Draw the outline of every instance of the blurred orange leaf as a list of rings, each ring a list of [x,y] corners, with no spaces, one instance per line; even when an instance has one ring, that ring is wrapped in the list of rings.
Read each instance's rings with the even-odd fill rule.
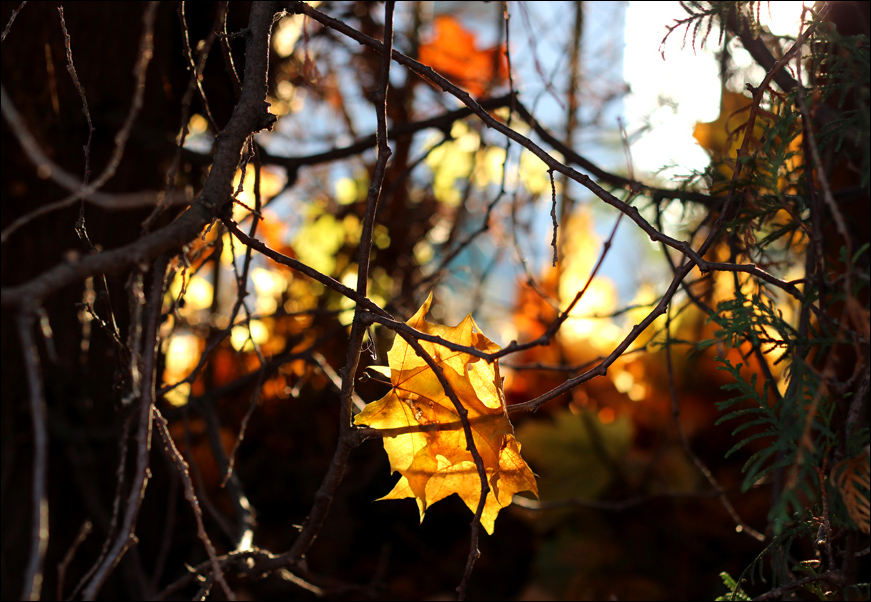
[[[475,36],[462,27],[456,18],[446,15],[435,17],[434,24],[434,36],[430,41],[421,45],[419,49],[418,60],[434,69],[468,91],[472,96],[481,96],[494,84],[507,78],[507,64],[502,47],[477,50]]]
[[[422,520],[426,509],[432,504],[454,493],[458,494],[472,511],[476,511],[481,496],[481,482],[466,440],[460,417],[433,371],[402,338],[397,337],[388,355],[392,388],[385,397],[368,405],[355,419],[355,424],[368,426],[382,430],[401,429],[408,432],[391,436],[386,432],[383,440],[392,470],[403,475],[393,490],[382,499],[416,498]],[[474,443],[483,460],[490,489],[481,520],[488,533],[493,532],[495,518],[500,510],[511,503],[514,493],[531,490],[537,497],[537,485],[533,474],[520,455],[520,445],[516,440],[506,412],[498,361],[489,363],[465,353],[457,352],[427,341],[420,341],[423,348],[438,364],[451,387],[467,411]],[[429,323],[424,318],[432,302],[432,294],[407,324],[417,330],[490,353],[501,349],[481,333],[470,315],[455,328]]]

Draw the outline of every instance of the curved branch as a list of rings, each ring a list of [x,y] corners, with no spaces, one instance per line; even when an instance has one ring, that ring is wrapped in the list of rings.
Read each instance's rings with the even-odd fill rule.
[[[0,307],[21,307],[39,302],[69,285],[97,274],[116,274],[136,265],[146,264],[162,254],[176,252],[198,235],[205,226],[221,214],[232,199],[234,177],[245,145],[250,136],[261,130],[271,128],[277,118],[268,112],[268,105],[266,101],[269,42],[275,6],[270,2],[253,4],[251,12],[242,95],[218,141],[213,165],[202,191],[188,211],[171,224],[130,244],[113,250],[82,257],[57,265],[24,284],[0,289]]]

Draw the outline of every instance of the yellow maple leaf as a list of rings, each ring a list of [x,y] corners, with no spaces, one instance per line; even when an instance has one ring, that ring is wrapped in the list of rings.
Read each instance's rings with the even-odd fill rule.
[[[744,127],[748,119],[752,99],[742,94],[723,90],[721,100],[721,109],[718,118],[712,122],[699,122],[695,125],[693,136],[702,147],[709,152],[715,161],[717,170],[721,172],[725,178],[730,179],[733,173],[733,167],[729,162],[734,162],[737,152],[741,146],[744,135]],[[758,137],[763,134],[762,128],[757,123],[753,133]]]
[[[743,94],[723,90],[721,98],[721,107],[719,117],[713,122],[696,122],[692,137],[710,154],[716,169],[727,180],[732,179],[737,154],[748,134],[747,129],[753,99]],[[778,188],[781,193],[788,192],[801,172],[802,158],[802,139],[801,134],[790,133],[787,158],[779,168],[778,177]],[[749,133],[750,139],[747,151],[752,155],[759,155],[763,159],[765,154],[760,154],[764,146],[762,140],[773,132],[775,124],[784,118],[761,108],[757,108],[753,130]],[[723,185],[715,185],[713,191],[719,194],[725,192]],[[756,168],[767,174],[764,160]],[[780,134],[775,134],[776,143],[781,144]],[[763,189],[763,192],[775,193],[779,192]],[[791,127],[800,127],[799,121]]]
[[[392,471],[401,473],[401,478],[392,491],[381,499],[416,498],[422,520],[430,505],[456,492],[474,513],[481,496],[481,481],[468,446],[460,417],[432,369],[401,337],[397,336],[388,354],[392,389],[385,397],[369,404],[355,419],[355,423],[386,431],[383,441]],[[498,360],[489,363],[468,353],[455,351],[421,339],[420,344],[442,370],[447,381],[468,413],[474,444],[482,459],[490,488],[481,519],[483,527],[492,534],[496,517],[501,509],[510,504],[515,493],[527,490],[538,496],[534,475],[520,455],[521,446],[516,440],[506,411]],[[424,320],[432,301],[431,294],[407,324],[418,331],[489,353],[497,351],[501,348],[483,335],[470,315],[455,327],[433,324]],[[400,429],[402,434],[390,435],[390,429]]]

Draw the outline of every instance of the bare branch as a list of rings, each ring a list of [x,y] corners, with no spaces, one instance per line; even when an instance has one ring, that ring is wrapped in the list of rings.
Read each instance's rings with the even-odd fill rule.
[[[207,533],[203,522],[199,499],[195,492],[188,469],[188,465],[176,447],[168,429],[168,423],[157,408],[153,406],[153,418],[163,442],[164,450],[176,468],[184,484],[185,496],[188,500],[193,511],[197,525],[197,534],[205,547],[212,567],[212,572],[228,599],[235,600],[235,596],[226,581],[214,547]]]
[[[4,307],[13,307],[41,300],[70,284],[100,273],[117,274],[136,264],[149,261],[164,253],[178,251],[185,244],[196,237],[202,229],[222,212],[232,197],[232,182],[241,157],[242,148],[253,133],[272,126],[276,118],[270,114],[265,100],[269,42],[273,6],[269,3],[253,4],[243,92],[230,120],[217,143],[214,162],[203,190],[189,210],[171,224],[128,245],[58,265],[24,284],[0,289],[0,303]],[[120,160],[120,151],[116,151],[116,156],[101,176],[92,183],[90,188],[99,188],[114,171],[108,168]],[[129,126],[125,126],[116,140],[119,144],[125,141]],[[143,37],[143,52],[150,48],[150,33]],[[144,75],[144,63],[140,61],[136,72]],[[126,123],[132,124],[135,115],[131,110]],[[5,116],[7,104],[4,96],[2,104]]]
[[[138,515],[149,479],[148,463],[151,444],[152,413],[155,400],[154,396],[157,346],[159,342],[158,332],[165,272],[168,260],[164,258],[155,262],[152,271],[152,282],[147,303],[142,288],[134,292],[138,297],[137,301],[144,306],[146,323],[143,329],[140,371],[142,375],[142,381],[139,389],[133,392],[139,396],[136,467],[121,526],[116,538],[107,555],[97,567],[90,581],[83,591],[83,598],[87,600],[95,599],[106,579],[130,545],[135,542],[135,528]]]
[[[20,313],[17,319],[17,326],[22,348],[30,393],[29,406],[32,424],[34,449],[33,454],[32,488],[31,545],[25,574],[21,599],[39,600],[41,596],[45,555],[49,537],[48,510],[48,499],[46,493],[48,450],[48,441],[46,425],[46,407],[39,354],[32,331],[33,325],[33,315],[28,313]]]

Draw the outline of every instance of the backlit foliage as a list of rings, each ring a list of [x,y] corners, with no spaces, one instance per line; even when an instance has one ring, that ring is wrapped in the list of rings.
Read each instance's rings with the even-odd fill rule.
[[[398,336],[388,354],[392,389],[384,398],[368,405],[355,419],[355,423],[376,428],[385,433],[384,444],[392,469],[403,476],[383,499],[416,498],[422,521],[425,510],[432,504],[454,493],[458,494],[471,511],[476,513],[481,495],[481,483],[458,411],[432,367]],[[514,438],[512,426],[508,419],[497,360],[489,362],[423,340],[421,346],[432,358],[468,415],[468,421],[490,488],[481,516],[482,525],[492,534],[497,513],[511,503],[515,493],[529,491],[537,495],[537,487],[533,474],[520,455],[520,446]],[[432,303],[431,295],[407,324],[416,330],[487,353],[497,352],[501,348],[481,334],[471,315],[458,325],[451,328],[430,323],[424,319]],[[392,435],[391,429],[415,429],[405,434]]]

